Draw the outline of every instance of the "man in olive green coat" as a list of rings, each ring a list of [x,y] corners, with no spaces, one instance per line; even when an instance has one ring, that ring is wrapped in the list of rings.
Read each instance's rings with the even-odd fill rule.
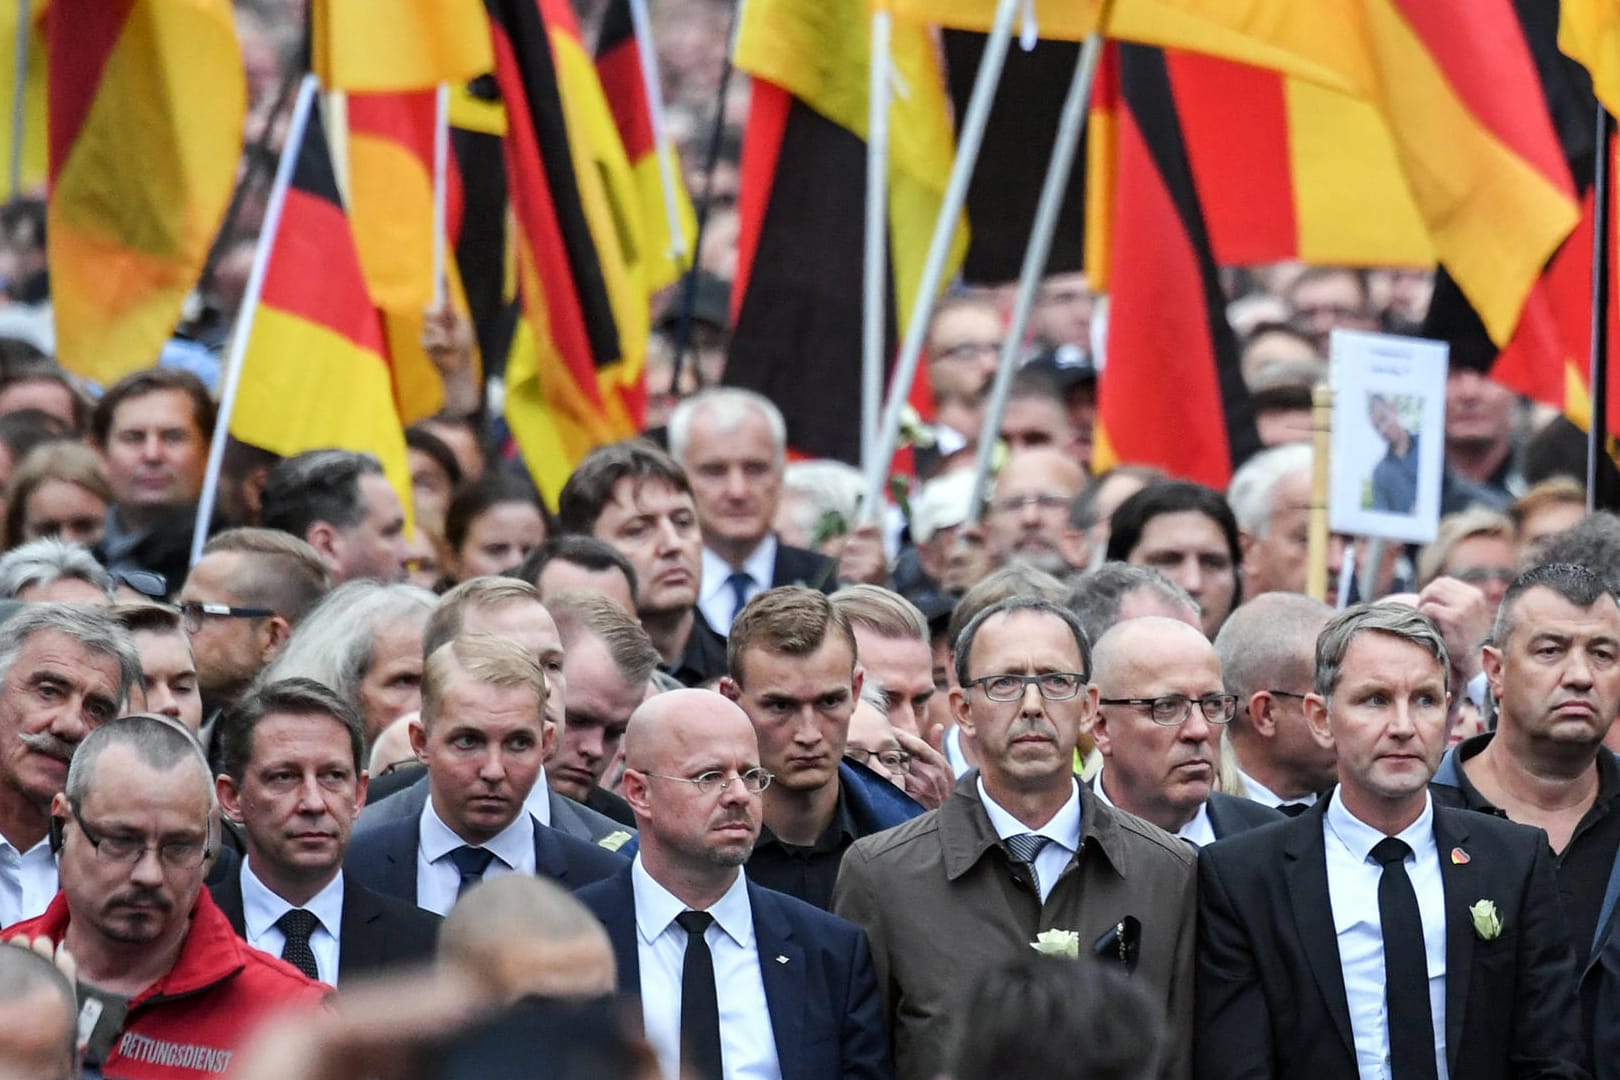
[[[1188,1077],[1193,1005],[1196,894],[1193,848],[1133,816],[1100,803],[1071,773],[1077,735],[1096,713],[1097,691],[1089,682],[1090,650],[1072,613],[1046,601],[1017,596],[986,609],[963,630],[954,659],[961,688],[952,691],[952,706],[963,733],[974,740],[982,763],[940,808],[888,831],[859,840],[845,856],[834,898],[834,912],[867,929],[893,1040],[898,1080],[926,1080],[946,1070],[951,1034],[971,988],[1008,961],[1024,955],[1044,931],[1069,931],[1075,950],[1124,967],[1163,1007],[1169,1022],[1158,1075],[1171,1080]]]

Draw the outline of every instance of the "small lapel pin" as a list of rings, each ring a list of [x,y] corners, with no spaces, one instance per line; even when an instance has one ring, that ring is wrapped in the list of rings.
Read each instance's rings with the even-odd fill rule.
[[[785,965],[789,962],[789,958],[784,955],[779,955],[774,959],[780,964]]]
[[[1465,865],[1470,862],[1471,857],[1465,850],[1460,847],[1454,847],[1451,851],[1450,856],[1451,860],[1454,865]]]

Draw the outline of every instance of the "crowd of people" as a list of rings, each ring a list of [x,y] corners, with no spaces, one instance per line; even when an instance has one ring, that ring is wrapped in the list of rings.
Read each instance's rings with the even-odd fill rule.
[[[677,289],[655,325],[643,436],[594,449],[542,499],[475,385],[405,432],[411,488],[399,492],[371,454],[329,447],[284,458],[227,437],[211,510],[200,507],[217,415],[217,349],[246,275],[257,206],[247,194],[207,282],[208,311],[155,365],[96,388],[53,361],[42,203],[22,198],[0,211],[0,939],[0,1077],[320,1077],[953,1078],[1620,1078],[1620,515],[1587,511],[1584,440],[1575,426],[1462,365],[1446,381],[1440,527],[1421,547],[1329,537],[1327,603],[1307,595],[1313,461],[1310,403],[1334,328],[1417,332],[1434,285],[1428,272],[1283,265],[1223,272],[1263,447],[1218,491],[1140,463],[1091,467],[1106,304],[1076,272],[1046,278],[1002,415],[986,412],[1012,304],[1007,288],[950,288],[925,337],[928,422],[912,425],[910,490],[877,515],[864,510],[862,474],[837,460],[797,460],[778,404],[724,383],[742,79],[723,103],[719,165],[706,168],[731,4],[686,0],[657,5],[662,77],[690,186],[711,214],[686,329]],[[237,4],[257,133],[273,129],[299,2]],[[1382,397],[1372,418],[1391,446],[1373,481],[1383,508],[1410,505],[1415,446]],[[448,308],[433,319],[431,352],[466,350],[472,336]],[[1005,444],[977,506],[973,465],[983,440]]]

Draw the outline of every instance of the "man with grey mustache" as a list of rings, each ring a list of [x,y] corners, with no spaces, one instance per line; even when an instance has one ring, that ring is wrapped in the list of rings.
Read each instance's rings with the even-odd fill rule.
[[[0,624],[0,928],[41,914],[58,889],[57,868],[47,839],[50,801],[63,789],[74,748],[93,728],[124,713],[130,688],[141,683],[140,659],[126,631],[99,606],[41,603],[27,605]]]

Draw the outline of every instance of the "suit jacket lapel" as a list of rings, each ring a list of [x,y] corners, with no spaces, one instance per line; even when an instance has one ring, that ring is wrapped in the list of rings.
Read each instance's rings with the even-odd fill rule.
[[[245,923],[244,904],[241,888],[240,864],[209,890],[216,904],[226,916],[238,936],[245,939]]]
[[[1434,812],[1434,832],[1439,855],[1444,898],[1446,933],[1446,1029],[1448,1063],[1454,1069],[1460,1047],[1475,938],[1469,906],[1485,897],[1481,890],[1479,875],[1470,862],[1453,861],[1450,854],[1455,849],[1466,850],[1463,846],[1469,836],[1464,812],[1452,812],[1436,805]]]
[[[1301,815],[1289,829],[1284,848],[1285,868],[1296,927],[1305,954],[1335,1028],[1353,1060],[1355,1050],[1328,885],[1323,827],[1326,800],[1322,800],[1312,812]]]
[[[549,827],[543,825],[535,818],[533,825],[536,871],[539,876],[546,877],[566,886],[570,886],[567,860],[561,846],[556,840]]]
[[[341,916],[339,964],[338,976],[341,981],[345,969],[356,970],[358,966],[376,966],[382,958],[383,942],[378,923],[382,910],[370,892],[352,880],[345,879]]]
[[[756,938],[756,946],[778,1058],[783,1080],[811,1080],[800,1076],[803,1063],[802,1045],[805,1030],[804,1015],[807,1004],[801,988],[805,961],[803,949],[795,942],[791,926],[767,891],[749,882],[748,891]]]
[[[615,953],[620,993],[639,998],[639,946],[633,878],[630,869],[626,868],[607,883],[611,898],[602,918]]]
[[[412,904],[417,903],[417,856],[420,843],[420,825],[416,819],[404,819],[392,827],[396,830],[382,850],[384,857],[379,891],[398,897]]]

